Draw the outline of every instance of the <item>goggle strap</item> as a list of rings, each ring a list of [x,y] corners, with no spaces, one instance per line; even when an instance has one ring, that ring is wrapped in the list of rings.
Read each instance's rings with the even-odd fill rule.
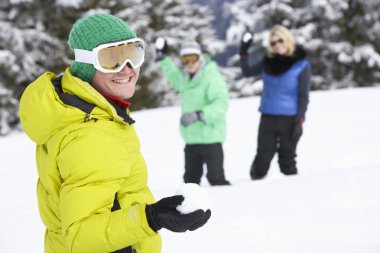
[[[83,63],[92,64],[94,65],[95,63],[93,55],[93,52],[91,51],[80,49],[74,49],[75,61]]]

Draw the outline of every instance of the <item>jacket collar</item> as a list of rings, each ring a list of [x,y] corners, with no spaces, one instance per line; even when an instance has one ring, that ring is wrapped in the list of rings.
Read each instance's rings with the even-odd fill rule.
[[[121,122],[126,122],[130,124],[129,120],[126,120],[126,114],[129,118],[125,109],[124,114],[120,115],[119,109],[116,103],[111,103],[112,100],[107,98],[98,91],[90,84],[72,75],[69,68],[67,68],[62,78],[62,87],[63,91],[70,94],[74,94],[83,100],[87,102],[96,106],[95,111],[97,108],[104,112],[103,116],[111,118],[116,121]]]
[[[83,100],[93,105],[102,109],[108,113],[109,117],[118,122],[122,121],[132,125],[135,121],[129,116],[129,112],[128,108],[130,105],[130,103],[114,97],[110,95],[100,91],[96,90],[93,86],[86,82],[72,75],[68,68],[63,76],[62,81],[62,85],[63,91],[74,94]]]
[[[273,57],[268,57],[267,55],[264,59],[264,71],[269,74],[272,75],[280,75],[284,73],[290,69],[293,65],[295,63],[298,61],[306,58],[306,54],[305,50],[301,47],[300,46],[296,46],[296,48],[293,54],[294,55],[288,56],[278,55],[278,54]]]

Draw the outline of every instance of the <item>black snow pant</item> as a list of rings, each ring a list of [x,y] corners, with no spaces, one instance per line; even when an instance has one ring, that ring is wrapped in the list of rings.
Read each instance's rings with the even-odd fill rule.
[[[252,179],[258,179],[264,177],[267,173],[270,167],[270,164],[276,152],[278,152],[278,161],[281,172],[286,175],[292,175],[297,174],[297,170],[295,158],[296,158],[296,150],[297,144],[302,134],[302,130],[297,136],[292,137],[296,121],[294,116],[276,116],[263,114],[260,120],[258,136],[257,152],[250,171]]]
[[[224,158],[222,144],[220,143],[215,143],[211,144],[187,144],[184,149],[185,155],[185,164],[184,183],[193,183],[200,184],[201,178],[203,174],[203,168],[204,162],[207,166],[207,172],[206,177],[211,185],[222,185],[227,182],[225,178],[223,164]]]

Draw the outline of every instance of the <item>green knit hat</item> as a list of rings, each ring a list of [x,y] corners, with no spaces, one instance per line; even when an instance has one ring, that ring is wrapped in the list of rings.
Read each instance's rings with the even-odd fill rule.
[[[97,46],[103,44],[137,37],[135,33],[127,23],[117,17],[107,14],[92,14],[94,15],[87,16],[76,21],[71,30],[69,37],[68,44],[71,49],[79,49],[92,50]],[[80,63],[74,61],[71,66],[71,73],[83,80],[90,83],[92,80],[96,70],[92,64]]]

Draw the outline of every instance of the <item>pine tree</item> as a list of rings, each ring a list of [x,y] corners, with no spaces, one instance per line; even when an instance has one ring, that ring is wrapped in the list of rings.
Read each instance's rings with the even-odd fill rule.
[[[54,71],[59,69],[59,64],[65,57],[62,46],[58,40],[47,33],[44,20],[45,16],[43,9],[40,6],[43,2],[37,1],[14,1],[12,4],[7,2],[1,2],[0,8],[0,91],[1,108],[0,106],[1,133],[4,135],[13,127],[17,121],[18,102],[15,98],[19,98],[24,88],[39,75],[43,73],[48,68]],[[44,4],[48,5],[48,3],[44,1]]]
[[[369,86],[374,84],[380,82],[380,46],[379,22],[380,12],[380,3],[377,1],[368,1],[350,0],[342,1],[335,0],[324,3],[313,3],[312,10],[312,18],[309,22],[314,25],[313,32],[313,37],[308,43],[313,54],[315,65],[318,66],[317,74],[321,76],[322,83],[325,87],[331,85],[334,87],[361,86]]]

